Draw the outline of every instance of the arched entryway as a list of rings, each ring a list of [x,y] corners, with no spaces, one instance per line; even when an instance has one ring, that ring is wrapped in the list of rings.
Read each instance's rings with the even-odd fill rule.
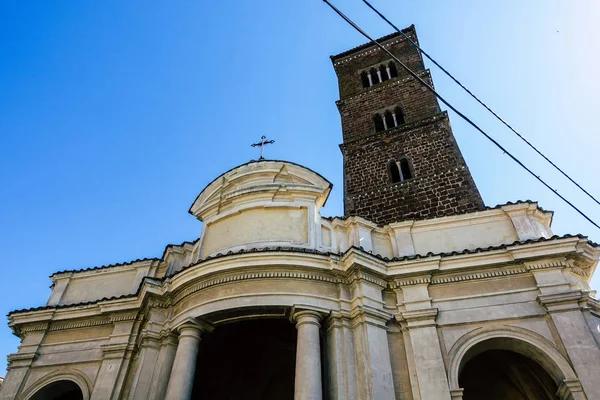
[[[231,400],[237,399],[256,400],[293,400],[295,371],[297,332],[295,326],[286,319],[257,319],[219,325],[214,331],[203,337],[198,354],[192,399]]]
[[[58,380],[45,386],[28,399],[31,400],[83,400],[84,398],[82,390],[75,382],[68,380]]]
[[[505,326],[481,330],[475,330],[463,336],[451,347],[448,378],[453,399],[468,399],[483,398],[487,400],[503,399],[507,398],[520,400],[525,399],[569,399],[582,400],[586,398],[580,383],[573,369],[555,345],[543,336],[529,330],[512,326]]]
[[[503,350],[488,350],[477,355],[468,361],[463,367],[459,377],[459,386],[464,389],[463,400],[477,400],[481,399],[492,400],[557,400],[558,387],[549,374],[537,363],[531,359],[513,351]]]

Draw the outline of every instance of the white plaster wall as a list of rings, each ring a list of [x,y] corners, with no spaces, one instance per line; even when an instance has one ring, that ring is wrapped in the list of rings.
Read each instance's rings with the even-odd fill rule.
[[[474,249],[480,247],[496,246],[502,244],[507,244],[519,240],[513,225],[510,219],[506,218],[484,223],[477,223],[459,224],[447,227],[437,227],[434,229],[420,229],[416,226],[412,231],[412,236],[416,254],[426,254],[429,252],[438,253],[443,252],[460,251],[466,249]]]
[[[251,247],[269,246],[271,242],[286,242],[290,245],[295,244],[308,244],[308,209],[304,207],[299,208],[277,207],[269,207],[248,209],[219,220],[207,226],[201,250],[201,256],[205,257],[210,254],[236,246],[247,244]]]
[[[60,304],[69,304],[95,300],[107,297],[118,296],[125,294],[135,293],[138,287],[140,278],[135,267],[128,269],[120,269],[116,271],[99,271],[95,273],[77,274],[71,278],[61,299]]]

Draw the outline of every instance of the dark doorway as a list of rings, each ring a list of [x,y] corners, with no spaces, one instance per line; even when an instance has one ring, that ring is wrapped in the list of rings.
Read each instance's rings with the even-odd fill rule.
[[[284,319],[266,319],[232,323],[219,326],[201,341],[198,357],[192,399],[231,400],[293,400],[297,333],[294,324]]]
[[[518,353],[504,350],[488,350],[476,356],[467,362],[460,375],[459,382],[460,387],[464,389],[463,400],[477,400],[481,399],[490,400],[557,400],[556,392],[558,388],[548,373],[536,362]]]
[[[67,380],[61,380],[49,384],[36,393],[31,398],[31,400],[83,400],[83,394],[79,386],[74,382]]]

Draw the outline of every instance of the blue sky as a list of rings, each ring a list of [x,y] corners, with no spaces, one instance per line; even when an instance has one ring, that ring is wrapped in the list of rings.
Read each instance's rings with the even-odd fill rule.
[[[267,148],[266,157],[295,161],[319,172],[335,184],[323,215],[342,215],[341,126],[334,102],[338,99],[336,78],[328,56],[365,42],[320,0],[184,2],[134,1],[7,1],[0,2],[0,237],[3,271],[0,292],[0,317],[14,309],[44,305],[50,293],[48,276],[57,270],[81,268],[161,255],[165,245],[198,238],[202,225],[186,212],[200,190],[223,171],[257,157],[258,151],[248,146],[264,134],[277,142]],[[372,0],[401,28],[415,23],[421,45],[592,193],[598,195],[598,116],[600,84],[596,71],[600,56],[600,3],[593,0],[570,1],[546,0],[487,2],[478,1]],[[554,233],[583,233],[600,242],[600,232],[567,207],[456,116],[451,114],[454,133],[487,205],[522,199],[538,200],[543,208],[555,211]],[[581,195],[457,89],[429,63],[437,89],[596,220],[600,220],[600,207]],[[339,0],[335,3],[376,37],[391,31],[368,11],[359,0]],[[17,349],[18,340],[0,323],[0,359]],[[600,278],[596,277],[592,287],[600,289]],[[0,375],[4,375],[4,362],[0,360]]]

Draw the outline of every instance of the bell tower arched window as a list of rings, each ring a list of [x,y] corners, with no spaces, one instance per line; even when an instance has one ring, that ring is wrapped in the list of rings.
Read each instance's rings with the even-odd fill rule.
[[[384,123],[382,116],[380,114],[376,114],[373,116],[373,120],[376,132],[380,132],[385,130]]]
[[[378,72],[374,67],[370,69],[369,74],[371,78],[372,82],[373,85],[379,83],[381,81],[378,74]]]
[[[389,74],[390,74],[390,78],[394,78],[398,77],[398,74],[396,66],[394,62],[392,61],[391,60],[388,64]]]
[[[385,81],[389,79],[389,74],[388,76],[387,68],[383,64],[379,66],[379,73],[382,79],[382,81]]]
[[[371,86],[371,81],[369,75],[366,71],[363,71],[360,75],[363,88],[366,88]]]
[[[394,108],[394,118],[397,126],[401,125],[405,123],[405,120],[404,115],[402,109],[398,106]]]
[[[391,159],[388,163],[388,172],[392,183],[398,183],[402,181],[401,177],[400,170],[396,161]]]
[[[403,180],[411,179],[413,177],[412,174],[412,169],[409,161],[407,158],[403,158],[399,161],[400,167],[400,171],[402,179]]]
[[[408,158],[403,157],[398,160],[390,160],[387,165],[388,172],[390,180],[393,184],[402,182],[413,178],[413,171],[412,166]]]
[[[393,116],[391,111],[387,110],[384,114],[384,126],[386,130],[392,128],[396,126],[394,119],[394,116]]]
[[[375,127],[375,132],[379,132],[394,128],[404,124],[405,120],[404,115],[402,109],[398,106],[394,107],[396,108],[384,110],[377,113],[373,115],[373,120]]]

